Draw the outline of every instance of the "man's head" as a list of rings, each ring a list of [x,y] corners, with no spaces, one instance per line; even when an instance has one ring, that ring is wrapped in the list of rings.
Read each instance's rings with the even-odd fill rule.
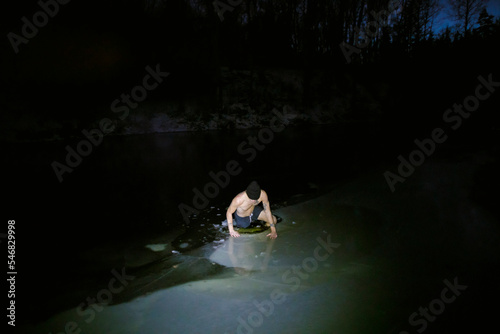
[[[261,188],[260,187],[256,181],[252,181],[248,186],[246,190],[246,193],[249,198],[253,200],[258,200],[260,197],[261,192]]]

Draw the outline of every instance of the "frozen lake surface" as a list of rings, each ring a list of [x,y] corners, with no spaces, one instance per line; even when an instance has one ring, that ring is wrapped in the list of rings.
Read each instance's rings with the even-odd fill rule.
[[[105,279],[99,290],[87,295],[108,298],[107,290],[121,291],[111,294],[109,305],[91,304],[79,308],[78,303],[38,323],[21,327],[23,333],[56,333],[81,329],[83,333],[365,333],[442,333],[486,328],[493,321],[494,311],[483,301],[499,296],[496,281],[500,252],[498,216],[474,201],[477,194],[477,176],[493,161],[489,155],[474,153],[463,159],[449,158],[428,160],[392,194],[383,176],[384,168],[372,168],[320,196],[289,205],[283,205],[274,212],[284,219],[278,226],[278,239],[270,240],[263,233],[231,238],[222,232],[214,240],[199,247],[165,258],[160,257],[153,264],[121,274],[124,290],[115,279],[113,289]],[[166,250],[159,240],[137,244],[136,256],[145,250],[149,254],[160,254]],[[108,281],[120,273],[120,268],[114,273],[109,273]]]

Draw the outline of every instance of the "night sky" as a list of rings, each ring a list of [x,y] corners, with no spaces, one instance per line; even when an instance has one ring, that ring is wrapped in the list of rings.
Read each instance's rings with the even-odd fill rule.
[[[447,26],[454,26],[455,22],[449,19],[449,2],[441,0],[440,2],[444,8],[438,16],[436,20],[436,26],[435,30],[438,34]],[[497,18],[500,17],[500,1],[496,0],[489,0],[486,4],[486,8],[489,14]]]
[[[269,40],[280,35],[266,37],[261,30],[253,36],[228,31],[235,22],[248,20],[245,4],[239,4],[234,10],[224,12],[225,22],[220,21],[211,2],[192,1],[193,7],[189,10],[188,1],[135,0],[119,1],[70,1],[66,4],[59,4],[49,11],[57,11],[45,21],[40,15],[42,27],[37,29],[33,36],[15,46],[8,38],[8,32],[22,36],[23,16],[31,22],[41,8],[37,1],[24,0],[9,5],[9,11],[3,11],[2,28],[4,32],[2,59],[2,70],[12,74],[4,77],[3,82],[9,86],[8,81],[13,80],[18,86],[29,82],[40,85],[64,85],[69,84],[79,86],[94,85],[92,94],[84,94],[82,98],[101,94],[96,85],[107,85],[113,80],[114,87],[106,86],[107,90],[117,89],[116,84],[126,81],[133,82],[132,70],[141,71],[146,63],[161,59],[164,63],[169,61],[171,69],[180,68],[186,70],[197,68],[197,74],[203,74],[214,61],[226,66],[235,63],[248,52],[252,53],[252,44],[257,43],[257,47],[251,56],[254,63],[273,64],[280,62],[269,54],[261,54],[267,51],[271,53],[276,50],[268,48]],[[439,34],[447,26],[453,27],[455,22],[449,20],[448,1],[441,1],[441,9],[434,21],[434,34]],[[497,19],[500,15],[500,1],[490,0],[486,5],[487,11]],[[288,59],[278,56],[282,65],[289,63],[293,57],[303,57],[294,52],[283,55]],[[202,43],[208,43],[207,37],[217,41],[217,46],[209,47]],[[340,48],[334,48],[327,53],[339,54]],[[284,25],[276,23],[274,27],[278,30]],[[240,59],[239,63],[247,63],[249,59]],[[231,50],[232,44],[242,51]],[[297,38],[285,34],[280,34],[289,38]],[[297,4],[297,13],[302,11]],[[294,60],[294,66],[301,64]]]

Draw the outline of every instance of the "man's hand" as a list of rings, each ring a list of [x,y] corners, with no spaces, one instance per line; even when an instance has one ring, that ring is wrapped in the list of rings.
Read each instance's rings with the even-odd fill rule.
[[[277,234],[276,232],[272,232],[267,235],[267,236],[271,238],[271,239],[275,239],[277,238]]]
[[[237,231],[231,230],[230,233],[231,236],[234,237],[239,237],[240,235]]]

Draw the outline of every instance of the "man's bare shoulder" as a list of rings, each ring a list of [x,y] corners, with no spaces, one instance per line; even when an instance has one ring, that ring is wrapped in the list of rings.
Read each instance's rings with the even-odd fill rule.
[[[264,202],[268,201],[268,197],[267,193],[263,190],[261,190],[261,195],[260,199]]]
[[[238,194],[234,197],[233,202],[235,204],[239,204],[243,203],[243,202],[245,198],[245,192],[242,192]]]

